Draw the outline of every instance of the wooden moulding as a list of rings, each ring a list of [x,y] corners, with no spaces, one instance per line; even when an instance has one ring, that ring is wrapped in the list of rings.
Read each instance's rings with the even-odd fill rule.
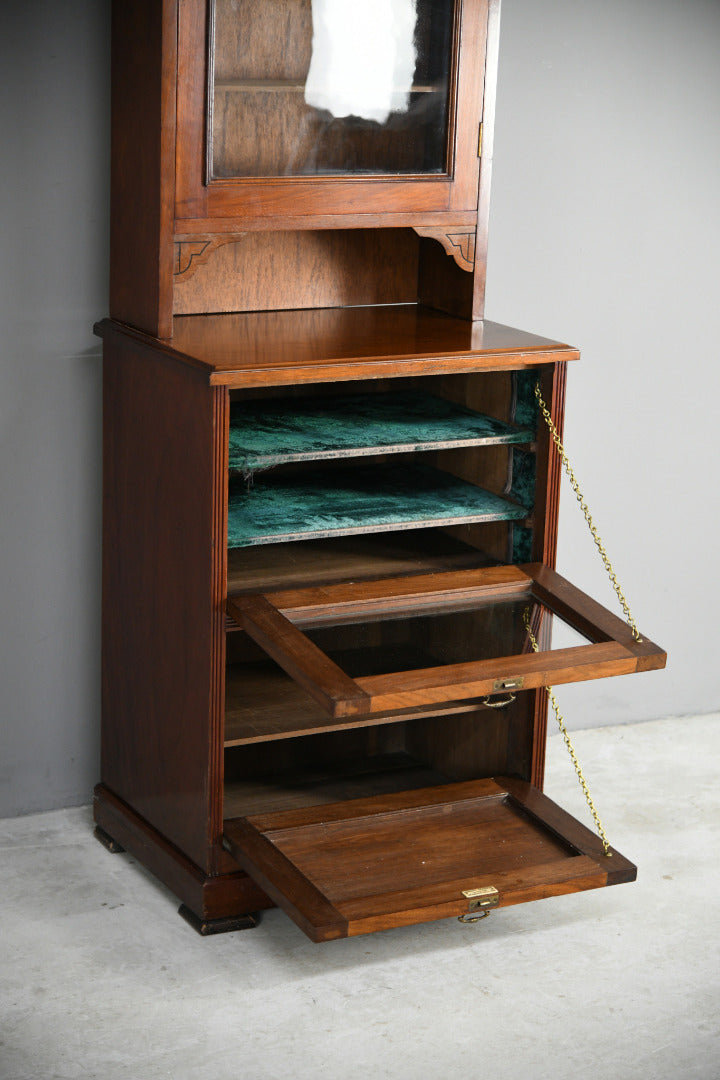
[[[476,238],[474,229],[459,230],[442,227],[414,226],[414,230],[419,236],[434,239],[440,243],[446,252],[463,271],[472,272],[475,265],[475,250]]]
[[[636,877],[636,867],[616,851],[608,859],[597,837],[526,782],[500,777],[345,802],[225,821],[225,846],[313,941],[321,941],[468,913],[467,891],[489,886],[496,888],[500,907],[556,895],[630,881]]]
[[[360,308],[337,308],[175,317],[172,342],[163,342],[136,330],[104,320],[94,328],[101,338],[119,333],[153,348],[157,356],[164,354],[201,371],[213,385],[235,388],[269,387],[402,377],[517,370],[577,360],[580,352],[571,346],[489,321],[474,323],[437,312],[417,303]]]

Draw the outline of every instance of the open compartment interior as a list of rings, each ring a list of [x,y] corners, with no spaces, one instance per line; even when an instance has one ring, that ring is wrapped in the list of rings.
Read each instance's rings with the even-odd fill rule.
[[[543,713],[533,688],[661,666],[662,654],[651,642],[635,642],[628,626],[543,565],[518,565],[540,545],[535,529],[538,435],[534,371],[360,382],[341,395],[330,385],[295,391],[258,391],[232,395],[229,444],[228,613],[224,768],[224,843],[234,857],[315,941],[467,911],[467,894],[488,889],[504,904],[631,879],[635,868],[619,855],[610,874],[599,840],[520,778],[530,776]],[[562,628],[553,648],[552,620]]]
[[[444,709],[427,710],[411,719],[400,717],[379,719],[378,723],[313,733],[299,732],[292,738],[261,738],[241,743],[229,740],[225,749],[225,781],[224,818],[311,806],[489,776],[503,772],[523,773],[528,767],[527,749],[532,738],[533,704],[529,695],[521,695],[500,712],[476,702],[457,703]]]
[[[283,569],[298,565],[295,581],[304,575],[299,564],[315,565],[314,576],[321,580],[326,568],[335,581],[346,568],[350,577],[436,568],[446,557],[448,566],[492,560],[507,562],[530,557],[532,546],[532,512],[534,501],[536,412],[531,396],[536,376],[531,372],[500,372],[477,375],[384,380],[353,384],[342,397],[332,384],[288,391],[233,393],[231,403],[228,591],[256,580],[279,582]],[[331,537],[338,543],[313,544]],[[268,545],[281,545],[276,555]],[[262,554],[248,550],[260,545]]]

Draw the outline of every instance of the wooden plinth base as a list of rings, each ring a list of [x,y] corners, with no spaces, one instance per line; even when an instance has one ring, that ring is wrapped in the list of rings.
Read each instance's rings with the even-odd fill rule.
[[[207,936],[255,928],[257,924],[257,919],[250,915],[212,919],[199,919],[186,905],[181,905],[178,910],[178,914],[189,923],[197,933],[203,936]]]
[[[94,837],[111,853],[122,853],[126,850],[100,827],[96,826],[94,833]]]
[[[263,891],[242,871],[211,876],[206,874],[163,836],[103,785],[97,785],[94,795],[95,836],[112,852],[128,851],[176,895],[183,905],[182,915],[204,934],[223,932],[228,929],[241,929],[256,924],[252,917],[255,912],[275,906]],[[232,921],[235,925],[221,926]],[[201,931],[200,926],[210,927]]]

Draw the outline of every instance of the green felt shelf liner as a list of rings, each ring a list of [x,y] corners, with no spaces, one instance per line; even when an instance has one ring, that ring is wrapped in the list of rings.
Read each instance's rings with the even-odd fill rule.
[[[429,394],[413,391],[387,393],[234,403],[231,410],[229,469],[248,472],[294,461],[312,460],[460,446],[528,443],[533,437],[532,430],[506,423]]]
[[[361,467],[319,470],[312,475],[275,478],[270,474],[248,486],[242,481],[232,481],[230,487],[228,521],[228,544],[230,548],[356,533],[392,531],[412,527],[424,527],[485,521],[520,520],[527,515],[523,507],[439,470],[411,463],[401,465],[366,468]]]
[[[516,447],[512,450],[510,496],[513,500],[531,510],[535,500],[536,468],[536,455]],[[536,434],[539,414],[538,407],[534,392],[538,374],[532,371],[514,373],[514,405],[512,417],[515,423],[519,424]],[[512,526],[512,562],[517,563],[529,562],[532,558],[532,529],[515,522]]]

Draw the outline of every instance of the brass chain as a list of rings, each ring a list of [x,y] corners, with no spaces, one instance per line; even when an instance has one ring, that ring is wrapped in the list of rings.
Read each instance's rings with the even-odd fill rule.
[[[635,641],[642,642],[642,638],[600,536],[593,522],[590,512],[579,485],[556,427],[544,400],[538,383],[535,387],[535,396],[577,500],[615,592],[621,605]],[[603,827],[593,801],[552,688],[548,685],[545,689],[569,754],[602,843],[605,855],[611,858],[612,852]],[[539,645],[530,625],[529,611],[525,610],[523,620],[533,651],[539,653]]]
[[[608,857],[613,857],[607,837],[591,796],[583,773],[553,691],[552,686],[546,686],[545,689],[564,741],[572,761],[579,781],[602,843],[604,854]],[[523,615],[523,621],[534,653],[539,653],[539,645],[530,625],[529,611],[527,608]]]
[[[553,420],[542,396],[539,384],[535,385],[535,395],[542,415],[549,429],[550,433],[585,519],[595,544],[598,550],[614,590],[619,600],[635,641],[642,642],[642,638],[631,612],[627,601],[618,581],[614,570],[598,532],[594,524],[587,504],[582,493]]]

